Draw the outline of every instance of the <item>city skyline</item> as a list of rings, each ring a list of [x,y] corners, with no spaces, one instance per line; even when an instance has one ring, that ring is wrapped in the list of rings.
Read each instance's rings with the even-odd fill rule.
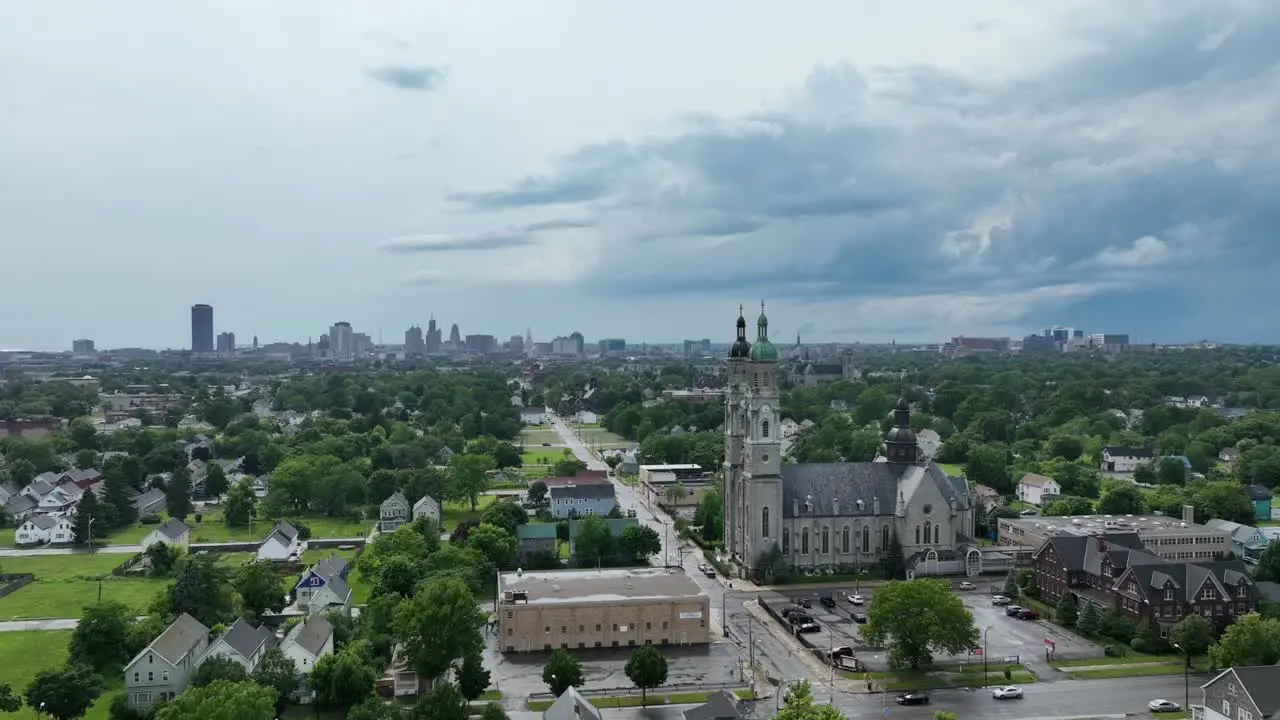
[[[303,31],[289,5],[136,0],[106,11],[50,0],[0,9],[6,132],[0,139],[0,229],[7,266],[22,270],[0,287],[0,330],[0,346],[63,348],[76,336],[107,346],[185,347],[189,333],[176,310],[200,301],[217,309],[217,328],[268,339],[304,337],[340,319],[388,336],[457,307],[449,322],[503,336],[551,326],[593,337],[715,338],[737,305],[767,298],[780,327],[814,340],[933,342],[955,335],[1016,337],[1051,319],[1155,341],[1280,342],[1280,317],[1239,311],[1265,297],[1280,266],[1280,250],[1271,239],[1273,187],[1280,183],[1280,97],[1274,93],[1280,6],[1246,1],[1125,5],[1086,0],[883,3],[819,0],[803,13],[776,3],[735,4],[731,23],[719,5],[608,6],[572,0],[532,8],[479,0],[460,9],[389,2],[371,13],[328,0],[307,4]]]

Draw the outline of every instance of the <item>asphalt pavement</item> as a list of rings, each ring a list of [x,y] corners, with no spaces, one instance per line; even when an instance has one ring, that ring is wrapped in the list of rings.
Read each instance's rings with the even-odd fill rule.
[[[0,558],[5,557],[63,556],[68,555],[89,554],[89,550],[84,548],[48,547],[37,547],[33,548],[0,548]],[[96,548],[96,554],[122,554],[131,555],[142,552],[143,548],[139,545],[109,545]]]

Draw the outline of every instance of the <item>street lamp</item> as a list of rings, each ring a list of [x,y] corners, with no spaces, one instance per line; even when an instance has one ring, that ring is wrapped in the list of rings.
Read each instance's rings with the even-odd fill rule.
[[[96,520],[96,517],[91,516],[88,521],[87,528],[88,526],[88,543],[91,555],[94,551],[93,540],[93,525]]]
[[[1185,654],[1184,675],[1184,702],[1183,711],[1190,711],[1189,694],[1189,672],[1191,655],[1188,649],[1176,643],[1170,643],[1173,647],[1180,650]]]
[[[988,644],[987,635],[992,628],[992,626],[988,626],[983,631],[983,648],[984,688],[988,686]]]

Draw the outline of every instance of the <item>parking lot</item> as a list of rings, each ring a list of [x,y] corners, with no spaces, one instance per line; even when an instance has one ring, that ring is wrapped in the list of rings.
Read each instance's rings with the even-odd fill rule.
[[[1023,620],[1006,615],[1005,608],[992,604],[991,582],[979,581],[975,590],[958,591],[959,580],[951,585],[972,614],[979,632],[985,634],[985,651],[990,662],[997,662],[1006,657],[1018,656],[1020,662],[1042,676],[1052,672],[1046,654],[1046,638],[1053,640],[1055,658],[1072,658],[1102,656],[1102,649],[1097,645],[1044,620]],[[857,590],[866,604],[859,608],[846,601],[844,596],[856,590],[851,586],[836,586],[818,591],[809,590],[777,593],[776,597],[785,605],[799,598],[807,598],[813,606],[807,611],[821,627],[821,631],[810,636],[811,642],[820,645],[853,647],[859,660],[874,669],[883,669],[887,664],[884,654],[861,644],[851,613],[857,611],[866,612],[874,598],[875,588]],[[938,662],[982,662],[983,655],[936,656]],[[836,608],[830,609],[821,606],[817,598],[829,593],[836,598]]]

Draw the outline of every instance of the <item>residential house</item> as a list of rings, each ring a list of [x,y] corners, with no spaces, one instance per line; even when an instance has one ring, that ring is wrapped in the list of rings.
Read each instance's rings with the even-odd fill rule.
[[[1266,720],[1280,716],[1280,665],[1238,667],[1226,669],[1201,686],[1202,694],[1199,704],[1192,704],[1193,720]]]
[[[22,489],[21,494],[34,500],[38,503],[56,487],[57,481],[57,476],[53,473],[43,473],[37,476]]]
[[[276,639],[273,633],[264,625],[255,628],[241,617],[208,647],[207,653],[199,660],[200,664],[211,658],[222,657],[230,659],[241,665],[249,675],[253,673],[266,651],[275,645]]]
[[[176,518],[172,518],[165,524],[154,529],[145,536],[140,544],[145,549],[157,543],[162,543],[172,548],[179,548],[185,551],[189,549],[190,543],[190,529],[184,522]]]
[[[599,417],[596,413],[586,410],[581,410],[574,414],[572,422],[583,425],[593,425],[599,423]]]
[[[15,522],[21,522],[34,515],[39,502],[26,495],[19,493],[10,497],[4,504],[3,510],[4,514]]]
[[[1149,449],[1117,446],[1108,446],[1103,448],[1101,458],[1100,469],[1105,472],[1122,473],[1133,473],[1140,466],[1150,463],[1154,457],[1153,451]]]
[[[189,474],[190,489],[191,493],[197,496],[203,496],[205,483],[208,476],[208,465],[205,461],[198,459],[192,459],[187,465],[187,470]]]
[[[917,444],[924,458],[929,459],[933,459],[937,454],[941,447],[943,441],[940,435],[936,430],[930,429],[925,429],[917,433]]]
[[[15,544],[20,545],[47,544],[66,544],[74,542],[74,523],[71,517],[63,515],[47,515],[42,514],[30,516],[19,525],[15,532]]]
[[[0,506],[6,503],[13,497],[19,495],[21,491],[13,481],[7,481],[0,484]]]
[[[1001,507],[1005,504],[1003,496],[995,489],[983,484],[974,484],[973,489],[976,506],[983,514],[988,514]]]
[[[528,425],[535,425],[539,426],[547,423],[547,417],[545,409],[535,408],[524,408],[520,410],[520,415],[522,423]]]
[[[542,715],[543,720],[602,720],[601,711],[594,706],[575,688],[570,685],[552,704]]]
[[[1234,463],[1239,456],[1239,449],[1233,446],[1221,450],[1218,457],[1220,461],[1229,464]]]
[[[428,495],[425,495],[413,504],[412,513],[413,520],[417,520],[424,517],[431,518],[438,526],[442,517],[442,510],[439,502]]]
[[[541,553],[549,553],[554,556],[557,550],[557,525],[553,523],[527,523],[517,526],[516,534],[517,548],[517,555],[520,562],[527,562],[531,556]]]
[[[559,520],[573,516],[596,515],[608,515],[617,505],[615,489],[612,483],[606,478],[584,476],[580,478],[573,477],[551,479],[556,482],[546,481],[551,515]]]
[[[1210,519],[1204,525],[1210,529],[1227,533],[1231,538],[1232,553],[1239,559],[1258,559],[1271,541],[1258,528],[1222,519]]]
[[[1145,550],[1137,533],[1108,533],[1094,536],[1063,533],[1048,538],[1032,555],[1037,585],[1045,602],[1053,605],[1067,592],[1074,594],[1080,603],[1089,602],[1101,608],[1114,610],[1136,622],[1151,621],[1163,638],[1176,622],[1189,614],[1201,614],[1220,630],[1239,616],[1257,609],[1259,594],[1242,561],[1168,561]]]
[[[311,615],[290,629],[280,644],[280,649],[284,656],[292,660],[298,672],[304,676],[309,676],[319,659],[334,652],[334,629],[331,623],[321,616]],[[314,692],[303,681],[302,686],[294,694],[295,700],[304,703],[310,703],[314,698]]]
[[[139,710],[146,709],[163,700],[170,700],[185,690],[208,646],[209,629],[185,612],[161,634],[127,664],[124,671],[127,703],[131,709]]]
[[[391,533],[411,520],[411,506],[403,493],[398,490],[381,503],[379,511],[379,533]]]
[[[326,611],[330,609],[338,609],[345,614],[350,610],[352,592],[346,581],[349,571],[349,566],[346,560],[334,553],[307,569],[294,587],[295,604],[300,608],[314,613]]]
[[[612,537],[617,539],[626,527],[639,524],[636,518],[607,518],[602,518]],[[570,547],[569,551],[571,558],[575,556],[577,548],[575,540],[581,528],[582,520],[570,520],[569,525]]]
[[[166,496],[163,490],[157,488],[153,488],[141,494],[133,500],[133,504],[139,515],[140,516],[155,514],[164,509],[166,502]]]
[[[280,561],[295,560],[300,559],[305,548],[305,543],[299,536],[298,530],[286,521],[281,520],[264,539],[257,551],[256,556],[257,561]]]
[[[683,714],[684,720],[743,720],[745,716],[738,710],[737,698],[730,692],[723,690],[719,690],[708,694],[707,703],[685,710]]]
[[[1272,494],[1270,490],[1264,486],[1255,484],[1250,484],[1244,488],[1249,497],[1254,509],[1254,519],[1260,521],[1270,521],[1273,519],[1272,514]]]
[[[1017,486],[1016,491],[1017,498],[1023,502],[1040,507],[1047,505],[1061,495],[1061,486],[1054,479],[1039,474],[1029,473],[1022,477]]]
[[[36,513],[65,513],[76,506],[83,494],[83,490],[72,480],[67,479],[62,481],[46,494],[41,497],[37,506]]]

